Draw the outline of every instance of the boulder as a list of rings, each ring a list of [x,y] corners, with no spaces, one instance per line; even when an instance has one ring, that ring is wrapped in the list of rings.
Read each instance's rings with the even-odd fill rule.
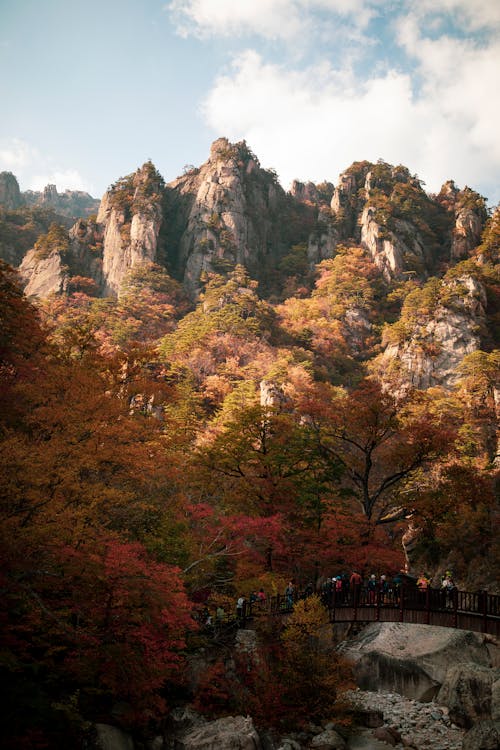
[[[238,717],[225,717],[205,724],[190,731],[175,742],[175,750],[262,750],[262,743],[250,717],[236,716]]]
[[[438,703],[448,706],[450,720],[458,726],[468,728],[481,719],[491,718],[492,706],[492,689],[494,678],[500,676],[500,670],[493,670],[488,667],[470,663],[451,667],[448,671],[444,682],[437,696]]]
[[[373,735],[375,738],[392,746],[395,746],[397,743],[396,739],[393,733],[389,731],[388,727],[379,727],[373,730]]]
[[[326,730],[315,736],[310,743],[310,747],[316,750],[344,750],[346,747],[346,742],[334,729],[327,729]]]
[[[360,689],[393,692],[421,701],[429,701],[437,694],[446,677],[449,668],[453,665],[472,663],[486,667],[492,666],[484,636],[472,632],[415,624],[385,623],[373,623],[365,628],[359,635],[345,644],[341,649],[344,656],[353,662],[355,676]]]
[[[500,721],[486,720],[476,724],[464,736],[462,744],[462,750],[498,750],[500,747]]]
[[[120,729],[114,726],[100,723],[95,724],[96,737],[95,742],[95,750],[134,750],[134,744],[131,737]]]

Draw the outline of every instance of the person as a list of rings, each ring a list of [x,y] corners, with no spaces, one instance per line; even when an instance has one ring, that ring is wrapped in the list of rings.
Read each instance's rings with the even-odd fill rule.
[[[393,578],[392,583],[392,587],[394,596],[394,600],[397,605],[399,605],[401,598],[401,590],[403,583],[403,571],[399,571]]]
[[[418,579],[417,580],[417,586],[419,590],[420,591],[425,593],[429,587],[430,581],[429,576],[425,573],[421,573]]]
[[[362,577],[357,570],[353,570],[350,579],[350,588],[352,592],[353,596],[353,605],[356,606],[359,604],[361,586],[362,584]]]
[[[321,598],[324,606],[329,607],[331,606],[333,586],[332,577],[327,577],[326,581],[322,585]]]
[[[381,604],[384,604],[387,595],[389,590],[389,586],[388,584],[386,574],[381,574],[379,582],[380,600]]]
[[[304,590],[304,598],[306,598],[310,596],[314,593],[314,586],[312,582],[313,581],[309,581],[306,586]]]
[[[264,590],[261,588],[260,588],[257,594],[258,601],[260,605],[264,605],[266,602],[266,596]]]
[[[338,575],[334,580],[334,588],[335,602],[340,603],[342,599],[342,595],[343,583],[342,579],[340,575]]]
[[[238,623],[238,626],[244,626],[245,622],[246,598],[242,595],[240,595],[237,601],[236,608],[236,615]]]
[[[285,590],[285,599],[287,608],[292,608],[293,606],[294,592],[294,586],[292,581],[289,581],[289,582]]]
[[[452,607],[454,602],[454,592],[456,588],[450,571],[447,571],[444,576],[442,580],[441,587],[444,594],[444,606],[448,607]]]
[[[367,584],[368,594],[368,598],[369,604],[375,604],[377,599],[377,580],[375,574],[371,574]]]

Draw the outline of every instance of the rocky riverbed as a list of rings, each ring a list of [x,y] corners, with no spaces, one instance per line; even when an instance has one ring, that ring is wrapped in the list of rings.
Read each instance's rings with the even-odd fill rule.
[[[387,750],[388,744],[398,748],[415,748],[415,750],[461,750],[464,731],[450,721],[447,707],[441,706],[434,702],[423,703],[394,693],[389,693],[357,690],[348,692],[348,699],[362,711],[372,712],[372,722],[380,726],[361,729],[349,739],[348,746],[353,750],[380,748]]]

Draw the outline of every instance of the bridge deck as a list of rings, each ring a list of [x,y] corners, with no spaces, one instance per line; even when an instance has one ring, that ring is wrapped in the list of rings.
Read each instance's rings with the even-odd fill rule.
[[[371,593],[364,589],[338,594],[333,591],[322,595],[323,602],[329,611],[331,623],[354,622],[366,623],[375,622],[395,622],[425,624],[487,633],[500,638],[500,596],[479,592],[454,591],[449,593],[434,589],[422,592],[413,587],[401,587],[398,591],[386,593]],[[266,611],[272,614],[286,614],[292,612],[293,604],[283,596],[276,596],[269,600]],[[294,600],[305,597],[299,593]],[[252,616],[251,607],[248,614]]]

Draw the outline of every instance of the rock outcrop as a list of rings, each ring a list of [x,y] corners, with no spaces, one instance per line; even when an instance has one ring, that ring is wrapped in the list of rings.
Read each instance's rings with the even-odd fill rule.
[[[21,207],[24,203],[16,177],[10,172],[5,171],[0,173],[0,207],[9,210],[13,210]]]
[[[431,700],[436,696],[444,683],[450,666],[473,664],[491,668],[491,659],[484,636],[473,633],[417,624],[379,623],[367,626],[358,637],[351,640],[342,649],[344,656],[353,661],[357,683],[362,689],[394,692],[421,701]]]
[[[487,215],[485,199],[474,191],[467,187],[460,191],[451,179],[443,185],[436,199],[447,211],[453,215],[454,225],[450,234],[450,258],[455,261],[462,260],[470,256],[472,252],[480,242],[482,232],[486,223]]]
[[[417,388],[424,389],[438,385],[450,388],[456,383],[459,377],[457,367],[465,356],[481,348],[482,335],[486,329],[486,292],[482,283],[474,275],[465,274],[456,278],[444,279],[436,296],[436,305],[432,311],[422,311],[417,319],[404,325],[398,324],[398,332],[404,331],[399,340],[391,340],[391,329],[384,338],[385,348],[376,368],[382,373],[386,373],[397,367],[399,378]]]
[[[156,261],[158,252],[158,240],[162,220],[163,180],[152,164],[148,162],[135,173],[119,181],[112,186],[101,202],[96,222],[103,227],[103,266],[104,294],[118,294],[124,277],[130,269],[142,263]]]
[[[94,198],[85,191],[66,190],[62,193],[58,193],[56,185],[50,184],[45,187],[43,191],[35,191],[29,190],[22,193],[23,203],[28,206],[47,208],[52,208],[57,214],[71,218],[86,217],[96,213],[99,205],[99,200]]]
[[[277,219],[285,200],[285,194],[273,173],[262,169],[257,159],[244,143],[232,144],[222,137],[213,143],[208,161],[198,169],[193,169],[169,184],[169,199],[172,213],[176,214],[178,241],[176,265],[186,287],[194,297],[198,293],[201,275],[210,271],[221,272],[240,264],[246,267],[253,278],[262,279],[269,263],[276,254],[280,241]]]
[[[58,249],[53,249],[47,257],[41,257],[36,249],[32,249],[27,253],[22,262],[19,271],[21,279],[25,284],[24,292],[29,297],[35,297],[44,298],[52,294],[58,294],[62,292],[67,288],[68,280],[68,273],[60,253]]]

